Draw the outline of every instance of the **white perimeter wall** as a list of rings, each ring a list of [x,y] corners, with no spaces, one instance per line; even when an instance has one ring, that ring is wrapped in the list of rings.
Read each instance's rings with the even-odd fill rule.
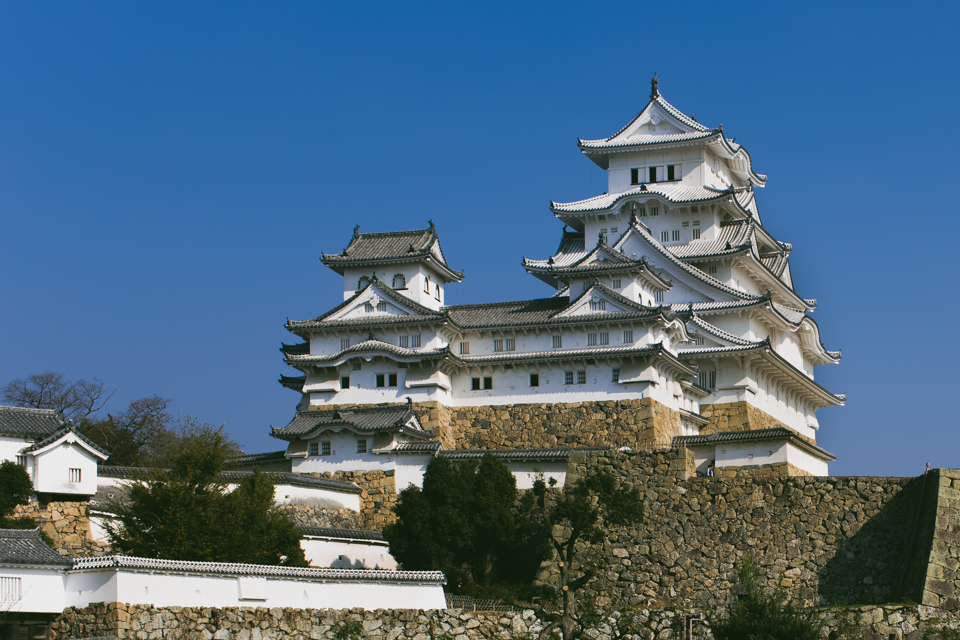
[[[319,537],[305,536],[301,541],[301,546],[310,565],[314,567],[345,569],[370,569],[397,570],[397,562],[389,552],[389,544],[383,541],[369,541],[357,540],[353,541],[335,540]]]
[[[53,568],[35,569],[13,566],[0,566],[0,579],[19,579],[20,587],[20,598],[16,601],[8,601],[0,600],[0,613],[7,612],[60,613],[65,607],[64,580],[64,573]]]
[[[83,607],[95,602],[123,602],[131,604],[147,604],[159,607],[230,607],[249,606],[305,608],[426,609],[440,609],[446,607],[441,584],[389,583],[384,581],[308,580],[166,573],[144,573],[110,568],[98,570],[67,573],[64,606]],[[62,585],[58,592],[65,593]]]
[[[0,436],[0,461],[4,461],[8,460],[15,463],[20,450],[30,445],[24,438],[20,438],[7,436]]]

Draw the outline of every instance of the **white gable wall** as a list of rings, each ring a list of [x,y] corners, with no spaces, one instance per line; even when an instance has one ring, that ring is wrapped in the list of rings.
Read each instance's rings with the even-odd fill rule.
[[[97,489],[97,458],[80,445],[63,441],[57,445],[40,452],[33,452],[34,464],[33,479],[34,489],[39,493],[47,493],[89,495],[95,494]],[[70,469],[79,469],[81,482],[70,482]]]
[[[32,444],[26,439],[21,437],[9,436],[0,436],[0,461],[7,461],[16,462],[20,451]]]

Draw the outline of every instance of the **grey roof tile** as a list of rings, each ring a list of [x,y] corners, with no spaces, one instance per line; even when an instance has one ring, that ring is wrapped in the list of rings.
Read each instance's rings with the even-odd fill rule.
[[[299,528],[305,536],[310,536],[362,541],[385,541],[383,534],[378,531],[359,529],[350,529],[332,528],[301,526]]]
[[[423,230],[399,231],[371,233],[359,233],[359,224],[348,246],[340,254],[323,254],[321,259],[324,264],[342,273],[343,268],[375,264],[414,261],[431,258],[439,264],[448,276],[455,280],[463,279],[462,272],[454,270],[446,263],[435,228],[431,223],[430,228]]]
[[[243,455],[232,458],[228,461],[229,466],[251,464],[263,462],[283,461],[287,459],[285,458],[286,450],[278,451]]]
[[[275,483],[308,488],[327,489],[333,491],[345,493],[362,493],[360,487],[354,483],[326,478],[309,476],[287,472],[269,472]],[[106,465],[99,465],[98,470],[98,476],[109,478],[117,478],[148,481],[155,476],[169,470],[159,468],[125,467]],[[235,471],[230,470],[220,473],[217,479],[224,483],[237,483],[245,477],[251,475],[254,471]]]
[[[52,444],[69,433],[73,433],[76,438],[89,446],[96,451],[109,458],[110,452],[104,449],[78,431],[74,426],[69,425],[22,450],[23,453],[28,453],[36,451]]]
[[[298,411],[289,424],[281,429],[273,429],[271,435],[283,439],[290,439],[303,436],[325,427],[343,426],[366,432],[372,432],[404,429],[405,425],[416,415],[409,405],[386,405],[375,407],[344,408],[325,410]],[[423,437],[427,437],[429,432],[418,430]],[[407,427],[406,432],[415,431]]]
[[[706,435],[682,436],[677,436],[672,439],[673,446],[684,446],[707,445],[720,443],[741,442],[785,439],[822,459],[835,460],[835,456],[823,449],[806,441],[795,432],[786,428],[779,427],[775,428],[746,431],[733,431],[714,433]]]
[[[430,440],[426,441],[400,442],[391,448],[383,447],[377,449],[373,449],[371,453],[394,454],[410,454],[433,453],[440,450],[442,446],[440,442],[436,440]]]
[[[45,437],[60,430],[66,422],[54,410],[6,406],[0,406],[0,435],[19,436],[30,438]]]
[[[214,574],[236,576],[250,575],[352,582],[371,582],[376,581],[446,583],[442,571],[410,571],[356,570],[321,568],[307,568],[229,563],[198,562],[140,558],[116,555],[100,557],[80,558],[73,559],[73,571],[109,568],[181,572],[195,574]]]
[[[440,451],[438,455],[453,460],[468,460],[479,459],[488,454],[492,455],[502,460],[511,461],[566,461],[572,452],[585,452],[608,451],[610,447],[572,447],[568,448],[542,448],[520,449],[487,449],[465,450],[448,450]]]
[[[69,567],[73,564],[70,559],[62,556],[49,547],[41,538],[38,529],[28,530],[0,529],[0,564],[18,564]]]

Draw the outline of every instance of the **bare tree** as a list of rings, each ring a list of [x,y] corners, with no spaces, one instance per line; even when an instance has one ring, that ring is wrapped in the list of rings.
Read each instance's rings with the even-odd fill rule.
[[[169,400],[155,394],[131,401],[127,409],[116,414],[109,414],[106,420],[91,422],[83,429],[86,435],[111,452],[109,462],[114,465],[129,466],[149,465],[152,459],[158,456],[158,448],[163,448],[171,439],[173,418],[168,411]]]
[[[24,379],[14,379],[3,387],[2,394],[5,401],[15,406],[55,410],[65,418],[77,421],[87,420],[102,408],[113,395],[115,390],[109,388],[102,379],[97,378],[72,381],[59,372],[46,372],[31,375]]]

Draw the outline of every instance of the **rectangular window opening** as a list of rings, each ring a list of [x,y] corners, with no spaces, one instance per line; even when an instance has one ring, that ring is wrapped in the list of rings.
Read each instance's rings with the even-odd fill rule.
[[[655,302],[659,304],[662,304],[664,300],[664,293],[661,291],[657,291],[654,295]]]
[[[316,442],[310,442],[309,445],[309,456],[315,456],[319,455],[319,444]]]
[[[552,342],[553,348],[562,348],[562,336],[553,336],[552,338]]]
[[[632,344],[634,340],[633,339],[633,330],[625,330],[623,333],[623,340],[624,344]]]
[[[612,371],[612,382],[615,383],[619,383],[620,377],[620,368],[613,368]]]
[[[717,266],[715,265],[711,265],[707,267],[707,273],[710,274],[716,274],[717,272]]]
[[[326,456],[331,455],[331,444],[329,441],[321,442],[321,450],[320,455]]]
[[[516,345],[515,338],[506,338],[505,351],[516,351]]]
[[[539,375],[535,373],[534,374],[530,374],[530,387],[539,387]]]
[[[4,576],[0,578],[0,601],[5,602],[19,602],[22,598],[22,577],[16,577]]]
[[[667,172],[668,173],[667,180],[669,181],[678,181],[682,179],[681,165],[667,165]]]
[[[597,342],[597,334],[593,333],[589,334],[587,334],[587,346],[596,346]]]
[[[466,355],[470,353],[470,346],[469,342],[460,342],[459,351],[460,355]]]
[[[382,388],[386,386],[386,378],[385,374],[376,374],[376,387]]]
[[[342,376],[341,379],[341,389],[346,389],[350,388],[350,377],[348,376]]]
[[[349,338],[345,338],[340,340],[340,346],[341,350],[344,350],[350,347],[350,342]]]
[[[698,375],[698,382],[701,387],[712,390],[716,388],[716,371],[700,371]]]
[[[620,289],[622,288],[621,283],[621,279],[616,279],[612,280],[612,288],[615,289]]]
[[[398,346],[402,347],[403,348],[408,348],[409,346],[409,336],[399,336],[398,341]]]
[[[479,377],[475,377],[471,379],[471,390],[480,390],[481,388],[481,380]]]
[[[374,311],[374,307],[371,303],[367,302],[368,303],[364,303],[364,310],[366,313],[370,313]]]
[[[672,230],[672,241],[676,242],[680,240],[680,230]]]
[[[631,171],[631,184],[634,185],[640,184],[640,169],[634,167]]]
[[[362,365],[362,361],[359,359],[355,359],[351,361],[351,364],[352,370],[361,370]]]
[[[696,227],[692,229],[692,238],[695,240],[700,239],[701,235],[701,229]]]
[[[421,348],[421,334],[416,334],[411,336],[411,348]]]
[[[573,379],[574,373],[571,371],[565,371],[564,373],[565,385],[569,385],[573,384]]]
[[[81,483],[81,468],[69,468],[69,483]]]
[[[669,231],[662,231],[661,234],[661,241],[664,242],[668,242],[669,240]]]
[[[383,301],[379,301],[376,306],[376,310],[379,312],[386,312],[387,310],[387,303]]]
[[[492,342],[494,342],[494,351],[496,352],[500,352],[504,351],[504,340],[502,339],[496,339]]]
[[[648,167],[648,181],[651,183],[657,183],[657,167]]]
[[[584,371],[577,371],[577,384],[586,384],[586,372]]]
[[[657,206],[653,206],[651,207],[650,208],[650,216],[654,217],[659,215],[659,207]]]
[[[17,455],[16,458],[16,464],[23,467],[26,467],[27,463],[27,457],[24,455]]]
[[[394,373],[390,373],[388,376],[388,387],[398,387],[398,374]]]
[[[483,389],[486,390],[493,389],[493,386],[492,377],[484,377],[483,380]]]
[[[357,439],[357,453],[367,453],[367,439]]]
[[[609,343],[609,333],[603,332],[599,334],[599,344],[602,345],[608,345]]]

